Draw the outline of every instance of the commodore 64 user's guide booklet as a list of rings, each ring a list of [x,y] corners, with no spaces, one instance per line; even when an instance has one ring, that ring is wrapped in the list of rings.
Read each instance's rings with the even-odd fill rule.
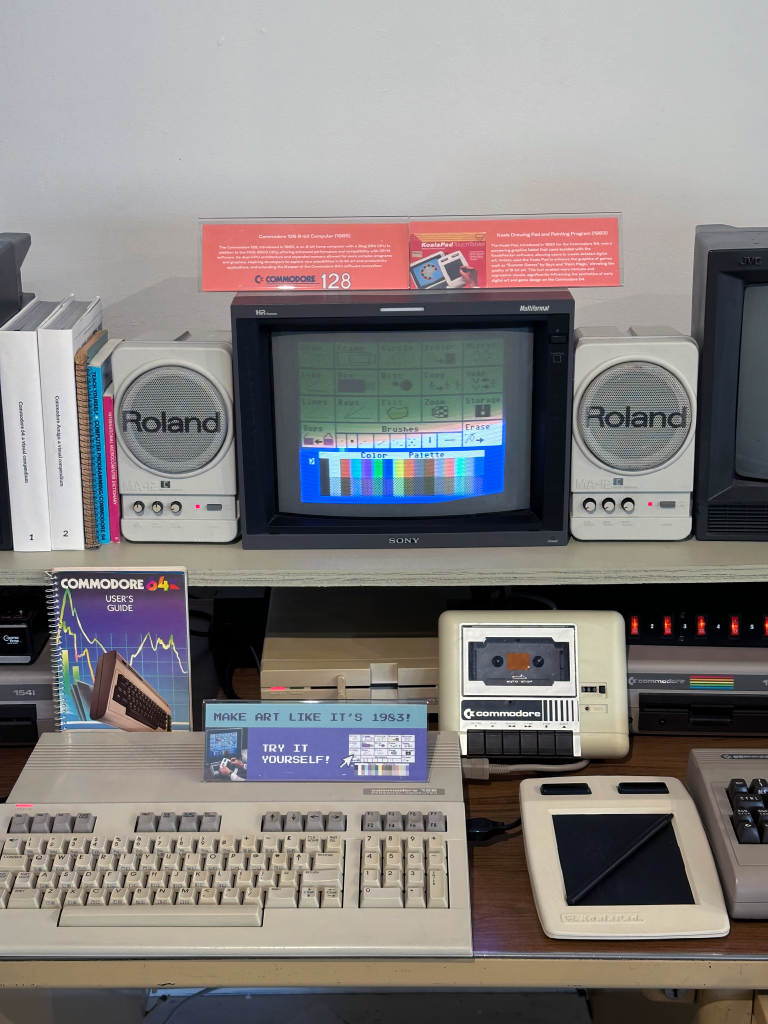
[[[182,567],[151,570],[119,569],[100,570],[58,569],[48,573],[48,601],[54,676],[54,700],[58,727],[63,730],[116,728],[133,732],[184,730],[191,729],[191,695],[189,661],[189,634],[186,572]]]

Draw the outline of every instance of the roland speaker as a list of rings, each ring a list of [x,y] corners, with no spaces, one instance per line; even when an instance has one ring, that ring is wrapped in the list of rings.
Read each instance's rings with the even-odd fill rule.
[[[186,333],[177,337],[167,332],[152,332],[120,344],[111,356],[115,397],[115,427],[117,440],[122,532],[128,540],[168,542],[228,542],[238,536],[231,341],[228,331],[196,336]]]
[[[571,470],[571,534],[580,540],[682,540],[689,536],[692,528],[691,507],[693,483],[698,349],[694,340],[668,327],[631,327],[627,333],[611,327],[577,329],[574,369],[573,435]]]

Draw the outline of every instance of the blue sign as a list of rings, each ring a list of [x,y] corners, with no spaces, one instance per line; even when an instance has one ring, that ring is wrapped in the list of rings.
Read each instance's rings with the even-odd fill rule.
[[[206,781],[359,781],[363,779],[424,781],[428,779],[427,756],[427,704],[387,704],[320,702],[205,701],[204,706],[205,750],[204,777]]]

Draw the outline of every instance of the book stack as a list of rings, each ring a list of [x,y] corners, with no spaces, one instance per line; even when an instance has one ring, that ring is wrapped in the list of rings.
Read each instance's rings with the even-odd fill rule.
[[[32,301],[0,328],[0,387],[4,440],[0,469],[0,548],[24,551],[78,550],[120,540],[118,491],[110,356],[117,344],[102,328],[101,300],[79,301],[72,296],[61,302]]]

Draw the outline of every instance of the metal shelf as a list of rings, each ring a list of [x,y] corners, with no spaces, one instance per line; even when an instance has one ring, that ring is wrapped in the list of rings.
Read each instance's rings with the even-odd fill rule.
[[[45,571],[51,567],[116,569],[186,566],[191,586],[365,586],[534,585],[617,583],[700,583],[768,581],[768,542],[688,542],[602,543],[572,541],[564,548],[472,548],[381,550],[244,551],[239,543],[226,545],[159,545],[124,542],[85,552],[0,553],[0,583],[7,585],[45,584]]]

